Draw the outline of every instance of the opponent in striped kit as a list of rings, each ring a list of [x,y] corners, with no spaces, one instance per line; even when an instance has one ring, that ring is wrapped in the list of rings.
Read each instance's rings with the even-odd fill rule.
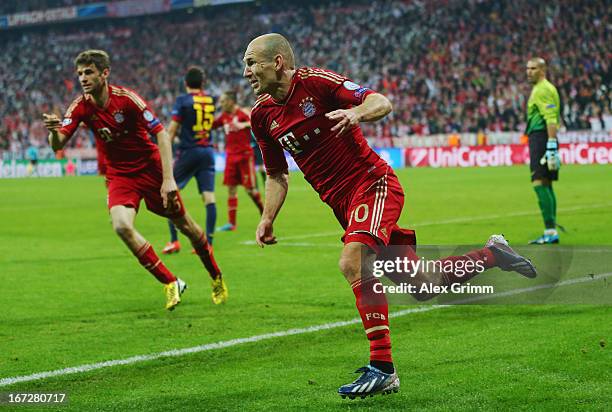
[[[205,231],[208,242],[212,247],[217,213],[214,189],[215,183],[215,155],[210,133],[214,120],[215,105],[213,97],[207,94],[204,90],[205,77],[202,69],[196,66],[191,66],[187,71],[184,77],[185,93],[177,97],[172,112],[172,120],[168,128],[168,133],[172,141],[178,138],[176,157],[173,170],[179,190],[183,190],[192,178],[196,179],[198,191],[204,204],[206,211]],[[162,250],[163,254],[179,253],[181,248],[176,228],[169,219],[170,240]]]
[[[370,344],[370,364],[356,371],[363,374],[356,380],[339,388],[339,394],[345,397],[365,396],[398,391],[399,380],[392,360],[387,301],[384,294],[376,293],[378,278],[362,277],[362,263],[366,270],[378,255],[385,253],[384,245],[407,245],[405,258],[418,259],[411,248],[416,242],[414,231],[397,227],[404,201],[403,190],[391,167],[369,147],[358,123],[379,120],[392,111],[391,103],[386,97],[331,71],[307,67],[296,69],[293,52],[287,40],[279,34],[267,34],[254,39],[248,46],[244,56],[244,75],[258,97],[251,113],[251,126],[262,152],[267,175],[264,210],[256,234],[256,242],[261,246],[276,243],[273,224],[284,202],[288,189],[288,168],[284,151],[289,153],[322,200],[331,207],[345,232],[342,238],[344,245],[339,264],[341,272],[352,287],[365,332]],[[497,266],[518,271],[517,265],[522,264],[525,276],[536,275],[533,267],[509,248],[501,238],[495,237],[489,246],[466,255],[447,258],[442,261],[471,261],[476,258],[485,261],[485,267]],[[451,273],[439,278],[435,282],[463,282],[481,272],[473,271],[460,276]]]

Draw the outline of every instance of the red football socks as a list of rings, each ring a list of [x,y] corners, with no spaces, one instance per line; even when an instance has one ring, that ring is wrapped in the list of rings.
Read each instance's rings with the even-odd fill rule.
[[[236,226],[236,219],[238,203],[238,198],[236,197],[229,197],[228,200],[228,219],[229,223],[233,226]]]
[[[209,245],[204,234],[203,233],[198,241],[192,243],[193,248],[200,259],[209,273],[212,279],[216,279],[221,276],[221,272],[215,260],[213,255],[212,250]]]
[[[370,342],[370,361],[388,362],[392,362],[391,349],[391,342],[389,333],[388,310],[388,306],[386,297],[382,292],[377,294],[374,290],[374,285],[380,283],[377,279],[371,278],[364,281],[358,280],[354,282],[351,286],[356,298],[356,305],[362,320],[363,325],[367,337]]]
[[[161,283],[166,284],[176,281],[176,277],[171,273],[161,261],[155,252],[152,246],[147,242],[134,254],[138,259],[140,264],[158,279]]]

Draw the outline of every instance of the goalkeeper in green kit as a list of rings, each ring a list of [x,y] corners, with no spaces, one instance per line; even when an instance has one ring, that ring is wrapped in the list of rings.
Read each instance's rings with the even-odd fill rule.
[[[527,63],[526,73],[528,80],[533,86],[527,107],[527,123],[526,132],[529,142],[531,179],[537,196],[545,227],[544,234],[538,238],[530,242],[530,244],[546,244],[559,243],[559,236],[557,231],[556,212],[557,207],[555,194],[553,190],[552,182],[558,180],[560,162],[558,151],[557,131],[559,126],[560,112],[560,99],[556,88],[546,78],[546,63],[543,58],[536,57],[530,59]]]

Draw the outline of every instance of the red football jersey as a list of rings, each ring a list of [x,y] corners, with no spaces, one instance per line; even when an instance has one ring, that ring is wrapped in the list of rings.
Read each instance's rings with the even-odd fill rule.
[[[251,134],[249,129],[245,128],[237,131],[226,131],[225,135],[226,137],[225,145],[226,153],[229,155],[253,155],[253,150],[250,143],[251,141]],[[250,116],[238,107],[235,112],[230,114],[231,113],[222,112],[217,118],[213,124],[213,128],[222,127],[220,126],[230,125],[235,122],[250,122]]]
[[[362,103],[365,96],[374,92],[367,88],[359,86],[345,77],[330,71],[314,68],[300,68],[295,72],[288,96],[283,102],[277,102],[269,95],[263,95],[256,101],[251,114],[251,126],[261,149],[267,173],[272,174],[288,170],[283,148],[291,154],[306,179],[319,194],[322,200],[332,206],[336,205],[360,183],[367,178],[383,176],[388,169],[388,165],[370,148],[358,125],[345,132],[342,136],[338,137],[330,129],[338,122],[328,120],[324,114],[339,109],[346,109]]]
[[[144,100],[133,91],[119,86],[109,85],[109,99],[105,107],[101,108],[96,105],[91,95],[85,94],[74,100],[67,110],[63,120],[60,132],[70,138],[76,130],[81,122],[91,129],[96,137],[96,142],[107,163],[106,176],[121,175],[128,175],[143,169],[149,165],[151,161],[157,161],[159,157],[158,147],[150,140],[149,133],[156,134],[163,130],[163,126]]]

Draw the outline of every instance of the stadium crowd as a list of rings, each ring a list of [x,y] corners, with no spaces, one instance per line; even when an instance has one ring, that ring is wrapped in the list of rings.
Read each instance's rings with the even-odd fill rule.
[[[92,3],[102,3],[105,1],[97,0],[21,0],[17,1],[4,1],[0,2],[0,15],[6,15],[10,14],[44,10],[63,7],[73,6],[77,6]]]
[[[365,134],[380,144],[390,144],[392,136],[424,135],[450,132],[519,131],[524,127],[524,109],[530,88],[526,80],[524,66],[528,57],[539,54],[549,62],[549,77],[558,88],[562,99],[564,125],[571,130],[604,128],[604,118],[610,119],[612,74],[610,64],[612,53],[612,24],[606,1],[566,0],[534,6],[527,0],[503,1],[472,0],[398,1],[346,1],[314,1],[305,5],[287,1],[202,8],[120,20],[102,20],[0,32],[0,54],[8,58],[0,60],[0,151],[23,153],[31,146],[44,146],[46,134],[39,115],[47,110],[60,113],[80,91],[72,64],[73,57],[84,48],[101,48],[110,52],[112,63],[111,81],[134,89],[150,102],[161,118],[168,121],[175,96],[182,89],[181,78],[188,65],[198,64],[204,67],[208,78],[207,90],[215,96],[227,89],[235,89],[242,104],[249,105],[254,101],[249,85],[242,78],[242,54],[250,39],[264,32],[274,31],[284,33],[294,45],[298,64],[320,66],[348,75],[358,82],[388,95],[394,104],[394,112],[386,121],[364,127]],[[77,147],[91,147],[93,138],[84,131],[70,143]]]

